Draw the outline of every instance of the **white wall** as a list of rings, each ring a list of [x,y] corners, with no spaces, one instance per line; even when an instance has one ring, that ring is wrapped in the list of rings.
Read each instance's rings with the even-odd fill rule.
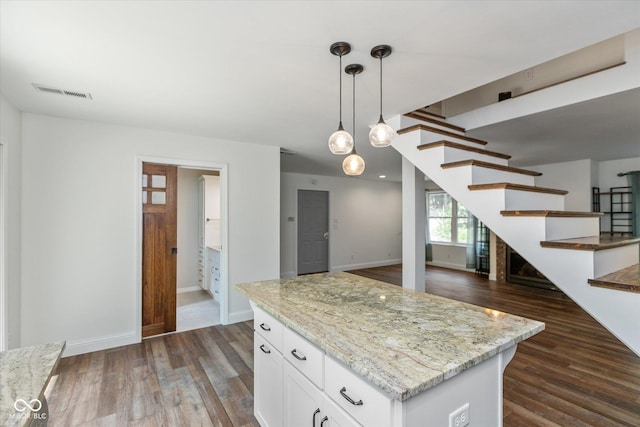
[[[2,194],[4,206],[4,243],[2,265],[2,272],[5,289],[4,301],[5,305],[0,316],[8,322],[2,325],[4,342],[0,344],[2,350],[21,346],[20,336],[21,266],[21,198],[22,190],[21,185],[22,117],[20,111],[11,105],[4,97],[0,94],[0,142],[3,146],[2,171]]]
[[[542,173],[543,175],[535,178],[535,186],[560,189],[570,191],[565,197],[565,210],[572,211],[592,211],[592,171],[593,165],[590,159],[533,166],[526,168]]]
[[[443,243],[444,244],[432,243],[432,250],[433,260],[426,264],[443,267],[459,270],[474,271],[476,270],[466,268],[466,252],[467,248],[466,246]]]
[[[334,177],[289,173],[281,173],[281,245],[280,268],[282,277],[293,277],[297,270],[297,190],[314,190],[329,191],[329,268],[331,272],[397,263],[401,261],[402,196],[400,183],[344,177]],[[288,221],[288,217],[293,217],[295,221]]]
[[[177,199],[177,242],[178,246],[177,265],[177,289],[199,286],[199,243],[198,239],[199,227],[198,203],[199,193],[198,184],[199,176],[219,173],[214,171],[185,168],[178,168],[177,177],[177,186],[178,190]]]
[[[140,157],[159,157],[228,164],[228,282],[231,290],[236,283],[277,278],[279,274],[279,151],[277,147],[232,142],[210,138],[23,113],[22,308],[22,346],[67,339],[68,354],[135,342],[139,337],[139,267],[137,259],[140,228],[138,190]],[[228,304],[231,320],[239,320],[252,315],[246,298],[232,290]]]
[[[622,159],[598,162],[598,183],[601,191],[609,191],[610,187],[624,186],[628,186],[627,176],[619,177],[616,175],[619,173],[627,173],[625,172],[640,170],[640,157]]]
[[[511,91],[514,97],[526,92],[544,87],[616,64],[624,60],[625,55],[624,36],[621,35],[541,64],[455,96],[442,102],[442,111],[445,116],[452,117],[490,104],[498,103],[498,93]]]

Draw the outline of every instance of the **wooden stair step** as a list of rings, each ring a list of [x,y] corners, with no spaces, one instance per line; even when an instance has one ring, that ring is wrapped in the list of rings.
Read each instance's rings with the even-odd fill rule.
[[[456,138],[481,145],[486,145],[487,141],[482,140],[455,133],[421,124],[416,124],[402,129],[400,129],[396,132],[400,135],[418,130],[422,130],[443,135],[454,138]]]
[[[468,160],[446,163],[445,163],[440,166],[444,169],[467,166],[475,166],[492,169],[503,171],[516,173],[531,176],[541,176],[542,173],[534,171],[528,170],[507,166],[472,159]]]
[[[540,210],[505,210],[500,212],[502,216],[511,216],[534,217],[568,217],[573,218],[596,217],[600,217],[604,215],[600,212],[590,212],[568,211]]]
[[[487,150],[480,148],[469,146],[462,144],[450,141],[444,140],[423,144],[416,147],[420,150],[424,150],[443,146],[477,153],[497,158],[509,160],[512,156],[504,154]]]
[[[495,183],[481,184],[469,185],[468,189],[473,191],[480,190],[502,189],[509,190],[513,190],[533,192],[551,194],[564,195],[568,194],[568,191],[541,187],[510,183],[502,182],[500,183]]]
[[[589,237],[585,237],[559,240],[545,241],[541,241],[541,246],[548,248],[567,249],[591,251],[597,251],[632,245],[640,243],[640,237],[608,236],[593,236]]]
[[[440,119],[444,120],[447,118],[446,117],[429,111],[425,108],[428,108],[428,105],[427,107],[421,108],[414,111],[413,112],[422,114],[426,114]]]
[[[636,264],[626,268],[594,279],[589,279],[587,282],[593,286],[613,289],[631,292],[640,293],[640,264]]]
[[[416,111],[404,114],[405,116],[430,123],[439,125],[456,131],[464,134],[467,131],[463,128],[446,122],[441,119],[435,118],[430,117],[428,114]]]

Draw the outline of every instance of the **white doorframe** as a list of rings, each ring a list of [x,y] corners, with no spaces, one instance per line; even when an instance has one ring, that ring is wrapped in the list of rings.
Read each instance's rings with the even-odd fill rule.
[[[221,253],[221,281],[225,289],[221,289],[220,320],[221,324],[228,324],[229,315],[228,268],[229,249],[228,238],[228,164],[195,160],[138,155],[136,161],[135,176],[133,180],[135,188],[135,203],[136,257],[136,283],[135,308],[134,306],[136,335],[138,343],[142,340],[142,236],[143,229],[142,220],[142,168],[144,163],[153,163],[207,170],[216,170],[220,172],[221,208],[221,244],[224,249]]]
[[[8,313],[6,279],[7,275],[5,257],[6,259],[6,208],[7,186],[7,156],[3,142],[0,138],[0,273],[0,351],[4,351],[8,349],[8,344],[7,340],[8,334]]]

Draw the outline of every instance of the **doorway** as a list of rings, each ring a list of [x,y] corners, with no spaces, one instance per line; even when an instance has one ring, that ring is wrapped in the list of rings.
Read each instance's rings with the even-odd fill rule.
[[[227,164],[221,163],[139,156],[135,182],[137,195],[136,211],[137,221],[137,266],[138,288],[136,302],[136,318],[140,325],[137,327],[139,339],[158,334],[172,332],[179,328],[178,310],[177,306],[180,301],[175,280],[170,291],[167,286],[162,299],[158,298],[156,302],[165,301],[161,305],[165,324],[160,327],[158,322],[153,322],[154,328],[150,331],[146,324],[144,311],[148,300],[144,282],[149,273],[145,271],[145,250],[148,245],[149,236],[145,236],[145,203],[139,203],[145,197],[150,197],[160,188],[149,181],[140,185],[144,174],[150,179],[146,169],[147,164],[161,165],[175,168],[176,170],[195,169],[218,175],[220,180],[219,196],[220,204],[220,219],[219,223],[220,247],[228,248],[228,236],[227,203],[228,197]],[[222,291],[221,296],[217,303],[216,313],[214,323],[228,323],[228,293],[226,287],[228,276],[228,251],[221,251],[219,259],[219,280]],[[177,243],[170,246],[165,243],[164,247],[169,247],[175,260],[182,250],[179,230],[176,234]],[[195,195],[189,209],[194,215],[193,223],[196,224],[198,213],[198,203]],[[188,298],[186,303],[193,304],[192,298]],[[197,238],[194,238],[197,253],[198,248]],[[177,267],[170,276],[176,276]],[[156,202],[163,197],[156,195]],[[188,316],[193,317],[193,309]],[[197,310],[203,311],[200,305]],[[193,329],[189,327],[181,330]],[[198,194],[196,189],[193,194]],[[168,299],[173,297],[173,302]],[[196,300],[195,305],[200,301]]]
[[[297,242],[298,252],[297,271],[298,275],[305,274],[324,272],[328,271],[328,252],[329,226],[328,217],[329,191],[303,190],[298,190],[298,235]]]

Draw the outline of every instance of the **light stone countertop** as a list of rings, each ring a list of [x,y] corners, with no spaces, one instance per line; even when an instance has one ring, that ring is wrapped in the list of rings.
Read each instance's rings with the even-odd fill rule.
[[[36,406],[35,398],[42,401],[44,396],[44,391],[59,361],[66,342],[53,343],[26,347],[0,352],[0,406],[0,425],[7,427],[28,425],[30,421],[29,416],[31,412],[28,408],[21,412],[15,409],[14,404],[20,409],[26,408],[23,402],[15,403],[19,398],[32,406]]]
[[[386,393],[392,398],[404,401],[509,348],[543,330],[544,323],[441,297],[414,291],[348,273],[324,273],[302,276],[289,280],[274,280],[235,285],[237,290],[267,312]]]

